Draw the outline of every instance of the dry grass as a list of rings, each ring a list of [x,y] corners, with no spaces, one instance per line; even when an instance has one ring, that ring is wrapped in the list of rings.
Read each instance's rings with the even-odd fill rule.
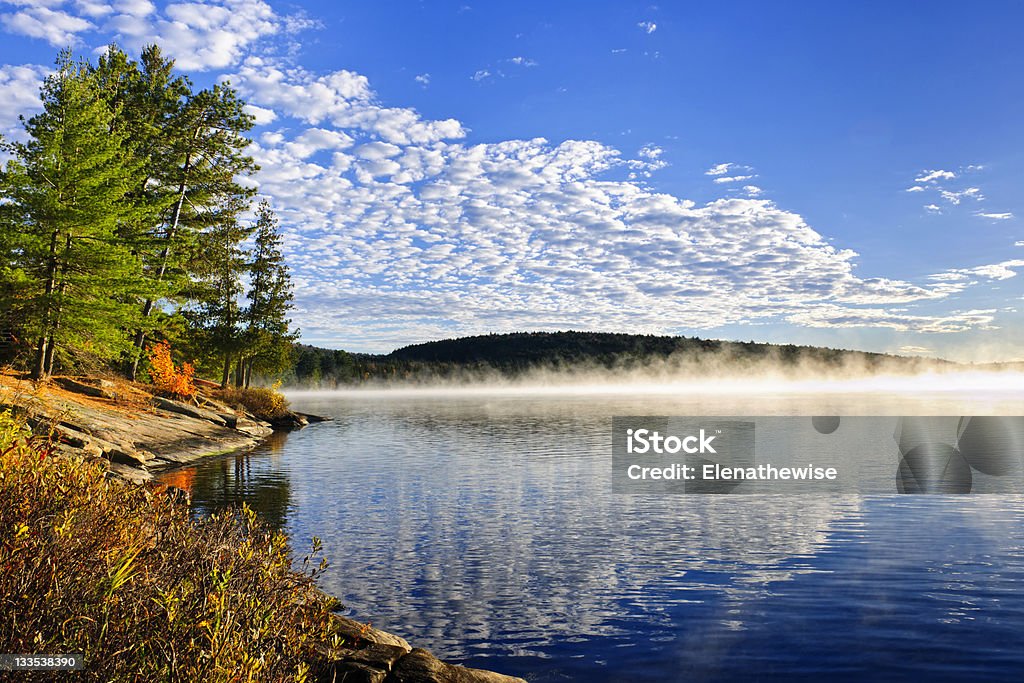
[[[282,394],[271,388],[229,388],[212,392],[212,396],[218,400],[236,409],[243,409],[261,420],[271,421],[287,414],[289,406],[288,402]]]
[[[46,441],[33,437],[8,412],[0,412],[0,599],[0,642],[8,653],[84,653],[87,678],[95,680],[266,681],[302,681],[315,679],[319,650],[340,644],[329,618],[337,603],[314,588],[314,576],[324,567],[309,564],[319,545],[317,541],[302,573],[294,570],[286,537],[263,526],[249,509],[214,516],[198,523],[190,520],[187,506],[167,495],[105,478],[101,469],[77,459],[52,457]]]

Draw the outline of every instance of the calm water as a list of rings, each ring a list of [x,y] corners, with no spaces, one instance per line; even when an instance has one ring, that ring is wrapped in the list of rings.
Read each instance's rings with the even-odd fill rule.
[[[167,475],[176,485],[190,487],[199,510],[245,500],[290,533],[298,549],[318,534],[333,565],[321,584],[342,599],[352,616],[399,634],[449,660],[544,681],[857,680],[1020,680],[1024,669],[1024,500],[1018,496],[927,497],[631,496],[610,493],[610,422],[612,415],[905,414],[1022,414],[1022,394],[1003,390],[981,399],[956,393],[900,394],[763,395],[753,399],[728,392],[701,397],[580,391],[527,392],[356,393],[292,396],[296,409],[332,416],[334,421],[275,438],[252,453],[207,462],[196,468]]]

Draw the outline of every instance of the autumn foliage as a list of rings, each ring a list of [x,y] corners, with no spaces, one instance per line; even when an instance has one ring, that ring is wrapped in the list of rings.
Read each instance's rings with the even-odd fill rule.
[[[338,602],[316,589],[315,581],[327,565],[316,561],[321,545],[314,538],[312,552],[293,568],[293,552],[284,535],[265,526],[251,509],[231,510],[196,520],[175,496],[107,478],[102,467],[79,458],[52,456],[45,440],[32,434],[8,412],[0,412],[0,648],[15,653],[77,653],[83,656],[86,670],[66,680],[109,681],[168,681],[308,683],[317,679],[343,641],[331,616]],[[0,673],[0,680],[63,681],[51,672],[25,673],[15,680]]]
[[[149,372],[153,384],[159,391],[181,398],[194,398],[198,391],[193,381],[195,370],[191,364],[186,362],[181,364],[180,369],[176,368],[171,356],[171,348],[169,342],[163,341],[150,348],[149,353],[150,368]]]

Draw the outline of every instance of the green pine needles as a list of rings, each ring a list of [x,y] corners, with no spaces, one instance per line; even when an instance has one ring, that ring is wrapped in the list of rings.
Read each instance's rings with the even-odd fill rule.
[[[266,377],[290,365],[291,343],[298,334],[290,328],[291,281],[281,253],[278,222],[267,202],[261,203],[253,221],[246,220],[255,192],[245,179],[259,170],[247,151],[252,121],[236,92],[226,83],[198,91],[155,46],[145,48],[137,62],[113,44],[95,65],[62,52],[40,92],[42,112],[24,121],[24,142],[2,143],[10,159],[0,174],[0,306],[6,313],[0,332],[17,340],[21,361],[38,380],[85,359],[120,366],[134,379],[147,341],[168,340],[210,372],[218,370],[223,383],[247,384],[254,371]]]

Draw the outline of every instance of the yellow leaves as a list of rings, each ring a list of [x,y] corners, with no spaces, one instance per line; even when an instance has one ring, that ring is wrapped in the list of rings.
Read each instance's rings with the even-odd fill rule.
[[[17,603],[18,621],[8,623],[22,643],[29,643],[40,629],[47,639],[35,651],[78,651],[86,653],[87,666],[103,673],[105,680],[295,681],[316,679],[299,666],[332,637],[330,609],[335,603],[316,590],[314,562],[308,574],[294,570],[286,536],[265,527],[253,510],[224,512],[195,522],[186,507],[166,497],[148,495],[143,489],[115,484],[105,479],[99,467],[69,458],[39,458],[33,453],[37,443],[18,440],[18,448],[0,459],[0,536],[9,541],[0,545],[0,593]]]
[[[131,550],[119,560],[115,562],[111,572],[108,573],[109,582],[107,589],[107,594],[112,595],[134,577],[136,572],[134,567],[135,561],[141,549],[142,548],[136,548]]]

